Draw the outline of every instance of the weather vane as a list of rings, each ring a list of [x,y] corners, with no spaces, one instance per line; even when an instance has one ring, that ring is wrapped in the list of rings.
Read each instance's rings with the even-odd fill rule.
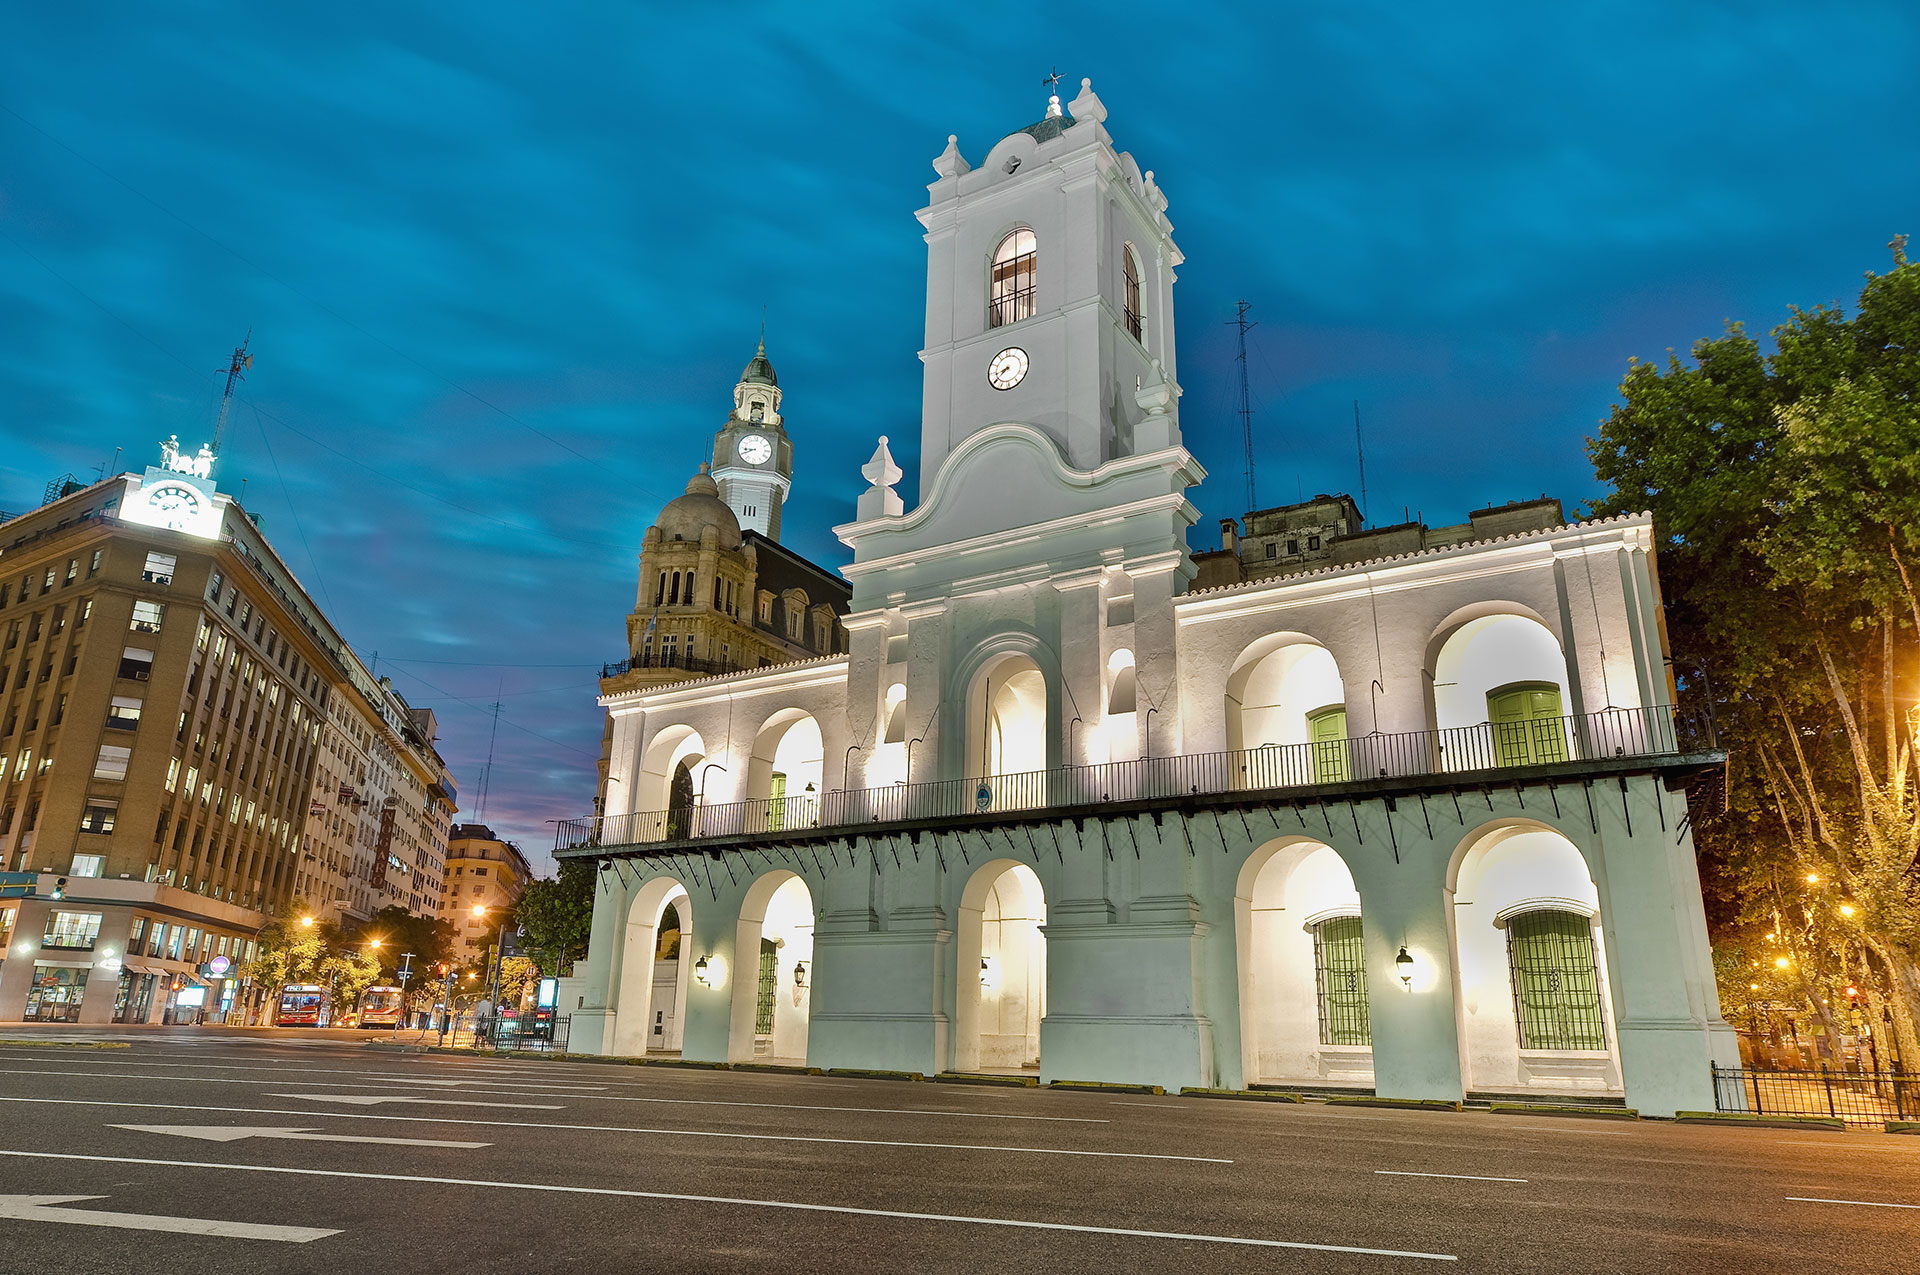
[[[1043,77],[1043,83],[1049,86],[1050,96],[1057,96],[1058,85],[1062,77],[1056,66],[1047,77]]]

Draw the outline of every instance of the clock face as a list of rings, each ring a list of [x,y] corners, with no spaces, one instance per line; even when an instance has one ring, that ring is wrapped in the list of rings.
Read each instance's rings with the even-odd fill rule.
[[[1018,385],[1024,378],[1029,368],[1029,357],[1022,348],[1010,347],[997,353],[989,363],[988,376],[990,384],[998,390],[1008,390]]]
[[[200,508],[200,495],[192,488],[178,483],[163,483],[151,488],[147,495],[147,504],[159,517],[162,525],[170,529],[183,529],[195,518]]]
[[[773,447],[768,439],[758,434],[749,434],[739,441],[737,450],[740,457],[748,463],[758,465],[766,462],[773,455]]]

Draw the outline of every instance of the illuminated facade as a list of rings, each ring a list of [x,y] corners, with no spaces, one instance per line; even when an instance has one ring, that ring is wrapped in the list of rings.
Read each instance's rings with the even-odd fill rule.
[[[511,918],[513,907],[533,874],[527,860],[516,844],[498,838],[490,828],[481,824],[463,824],[452,827],[448,846],[445,885],[439,904],[439,915],[454,926],[458,935],[457,964],[478,964],[486,959],[502,925]]]
[[[574,1050],[921,1072],[1031,1071],[1040,1078],[1236,1088],[1261,1083],[1445,1100],[1516,1092],[1624,1102],[1652,1115],[1713,1106],[1708,1061],[1737,1055],[1717,1003],[1682,788],[1721,756],[1673,716],[1649,517],[1560,522],[1196,586],[1187,491],[1205,476],[1181,439],[1171,291],[1179,254],[1156,177],[1112,144],[1103,103],[1084,80],[1078,98],[996,143],[975,167],[950,138],[920,216],[928,253],[919,505],[908,511],[885,438],[862,470],[869,484],[839,536],[852,552],[846,653],[656,686],[602,685],[609,718],[604,809],[562,828],[558,853],[599,864],[591,954],[563,991]]]

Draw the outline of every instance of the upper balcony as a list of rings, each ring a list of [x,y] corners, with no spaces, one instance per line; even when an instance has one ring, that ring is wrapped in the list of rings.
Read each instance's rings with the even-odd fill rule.
[[[1523,778],[1574,778],[1604,762],[1609,771],[1622,761],[1708,759],[1717,748],[1710,722],[1695,722],[1662,706],[1418,732],[1386,734],[968,778],[710,804],[559,821],[555,851],[697,842],[799,838],[849,830],[988,820],[1031,814],[1208,797],[1263,801],[1411,788],[1433,780],[1452,785],[1471,785]]]

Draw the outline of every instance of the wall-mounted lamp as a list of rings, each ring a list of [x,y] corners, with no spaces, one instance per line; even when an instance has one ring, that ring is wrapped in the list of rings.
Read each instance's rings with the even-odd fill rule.
[[[997,984],[997,959],[990,957],[982,957],[980,964],[980,982],[983,989],[991,989]]]
[[[794,966],[793,977],[794,985],[799,988],[807,987],[808,973],[808,963],[804,961],[797,961]]]
[[[694,965],[694,977],[701,985],[709,987],[718,987],[724,982],[726,973],[726,964],[720,956],[703,956]]]
[[[702,986],[711,986],[709,971],[709,963],[707,958],[703,956],[697,960],[694,969],[694,977]]]
[[[1395,960],[1396,970],[1404,986],[1410,991],[1413,977],[1415,961],[1404,945],[1400,948]]]

